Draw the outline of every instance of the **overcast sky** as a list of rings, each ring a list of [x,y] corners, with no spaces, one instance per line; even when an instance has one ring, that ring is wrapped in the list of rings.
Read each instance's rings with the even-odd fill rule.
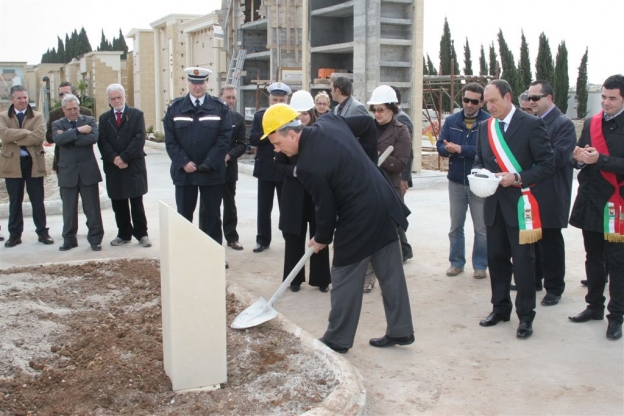
[[[567,0],[492,1],[488,0],[425,0],[425,18],[424,51],[429,54],[435,65],[439,64],[439,42],[442,34],[444,18],[448,20],[461,68],[463,69],[463,47],[468,37],[473,61],[473,70],[477,70],[481,43],[485,46],[487,56],[489,44],[497,39],[498,30],[502,29],[506,41],[518,61],[521,31],[524,30],[533,63],[537,54],[539,34],[543,31],[549,39],[554,60],[559,42],[565,40],[568,51],[570,84],[575,85],[579,66],[585,47],[589,48],[588,72],[590,82],[600,84],[610,75],[624,72],[624,54],[622,50],[622,38],[621,19],[624,14],[624,0],[595,0],[584,3]],[[206,0],[199,2],[155,1],[151,2],[110,0],[105,2],[96,1],[34,0],[24,2],[0,0],[0,61],[26,61],[30,64],[39,63],[42,54],[49,48],[57,47],[57,36],[64,40],[65,35],[84,26],[92,46],[99,46],[102,28],[109,41],[118,36],[119,28],[125,36],[132,28],[149,28],[151,23],[171,13],[194,14],[204,15],[220,7],[221,0]],[[130,49],[133,42],[127,40]]]

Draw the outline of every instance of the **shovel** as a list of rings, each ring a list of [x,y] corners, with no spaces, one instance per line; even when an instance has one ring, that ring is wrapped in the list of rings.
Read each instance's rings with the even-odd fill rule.
[[[268,321],[276,317],[278,312],[272,307],[275,303],[294,279],[304,265],[314,252],[314,247],[308,247],[304,255],[299,261],[268,302],[261,297],[237,316],[231,324],[231,328],[236,329],[244,329],[256,326],[260,324]],[[379,158],[378,163],[379,167],[390,153],[394,150],[393,146],[389,146]]]
[[[268,302],[261,297],[237,316],[231,324],[231,328],[238,329],[243,329],[252,327],[268,321],[276,317],[278,312],[273,307],[274,304],[284,292],[314,252],[314,247],[308,247],[304,255],[299,261]]]

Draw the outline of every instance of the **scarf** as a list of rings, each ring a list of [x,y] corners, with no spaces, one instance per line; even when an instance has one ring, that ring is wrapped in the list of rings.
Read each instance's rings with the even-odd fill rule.
[[[537,201],[528,186],[521,189],[521,196],[518,201],[517,208],[519,228],[519,244],[530,244],[539,241],[542,237],[541,218],[539,212],[539,206]],[[494,153],[501,172],[518,173],[522,172],[522,168],[509,148],[500,129],[499,120],[491,117],[488,121],[488,137],[490,146]]]
[[[623,213],[624,202],[620,193],[620,188],[624,185],[624,181],[618,184],[615,173],[599,170],[603,177],[614,187],[614,191],[604,207],[603,214],[603,227],[605,240],[612,242],[624,242],[624,211]],[[590,124],[590,135],[591,145],[596,148],[599,154],[609,155],[609,151],[602,129],[603,111],[592,117]]]

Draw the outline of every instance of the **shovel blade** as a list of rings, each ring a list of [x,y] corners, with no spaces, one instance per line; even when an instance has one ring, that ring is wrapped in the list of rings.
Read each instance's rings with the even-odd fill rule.
[[[261,297],[237,316],[231,324],[231,328],[236,329],[244,329],[256,326],[260,324],[268,321],[276,317],[278,312],[268,304],[266,300]]]

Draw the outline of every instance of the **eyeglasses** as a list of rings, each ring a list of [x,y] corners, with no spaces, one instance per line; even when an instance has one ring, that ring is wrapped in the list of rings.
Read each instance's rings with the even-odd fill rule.
[[[546,97],[546,95],[532,95],[527,97],[527,99],[530,101],[536,102],[540,100],[544,97]]]
[[[379,107],[375,108],[372,108],[369,110],[373,113],[382,113],[386,111],[386,108],[384,107]]]
[[[322,102],[317,102],[316,105],[319,106],[327,106],[330,104]]]
[[[464,97],[463,99],[463,103],[467,104],[470,103],[474,105],[478,105],[480,104],[480,100],[475,99],[471,99]]]

